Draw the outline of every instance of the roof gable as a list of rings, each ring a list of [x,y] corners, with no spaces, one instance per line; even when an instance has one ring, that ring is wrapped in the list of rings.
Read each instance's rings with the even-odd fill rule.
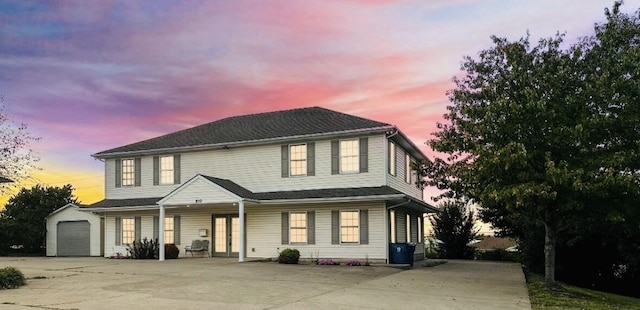
[[[212,145],[221,145],[242,142],[266,140],[274,139],[355,131],[362,131],[386,128],[392,128],[392,125],[318,107],[312,107],[264,113],[230,117],[191,128],[135,143],[99,152],[92,156],[100,158],[123,153],[194,147]]]

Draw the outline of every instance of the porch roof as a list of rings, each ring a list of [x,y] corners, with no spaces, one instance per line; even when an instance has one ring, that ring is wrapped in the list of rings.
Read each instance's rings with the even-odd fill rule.
[[[189,186],[192,180],[199,178],[205,179],[215,184],[211,185],[213,190],[216,185],[241,199],[260,204],[314,203],[377,200],[381,200],[386,201],[392,204],[404,202],[414,209],[426,212],[433,212],[438,210],[429,204],[414,197],[412,197],[388,186],[347,188],[337,188],[285,191],[260,192],[255,193],[245,188],[230,180],[217,178],[203,175],[198,175],[194,178],[164,197],[143,198],[129,199],[106,199],[88,206],[84,210],[95,210],[106,211],[127,209],[127,207],[136,207],[153,206],[157,205],[160,200],[166,199],[169,195]]]

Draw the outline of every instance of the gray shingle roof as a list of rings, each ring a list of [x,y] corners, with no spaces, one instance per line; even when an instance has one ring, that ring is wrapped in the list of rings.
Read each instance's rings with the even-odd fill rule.
[[[123,199],[105,199],[90,205],[84,206],[82,208],[112,208],[123,207],[146,206],[150,206],[157,205],[155,204],[164,197],[153,197],[151,198],[145,198]]]
[[[207,145],[221,145],[249,141],[256,141],[319,134],[337,133],[346,131],[363,130],[385,127],[393,127],[392,125],[318,107],[312,107],[264,113],[230,117],[169,134],[96,153],[92,156],[100,158],[116,153],[157,150],[171,148],[182,148]]]

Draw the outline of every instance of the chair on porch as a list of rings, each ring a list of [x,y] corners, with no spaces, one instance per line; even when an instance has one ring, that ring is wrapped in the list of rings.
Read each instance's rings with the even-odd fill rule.
[[[185,247],[185,254],[191,252],[193,258],[194,256],[193,252],[203,252],[207,254],[207,256],[210,256],[209,251],[209,240],[193,240],[191,245]]]

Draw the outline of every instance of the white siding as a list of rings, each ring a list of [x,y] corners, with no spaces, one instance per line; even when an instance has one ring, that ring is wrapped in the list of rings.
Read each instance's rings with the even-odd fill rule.
[[[396,145],[396,174],[395,176],[388,173],[388,170],[385,174],[386,176],[386,183],[387,185],[404,193],[412,196],[419,199],[423,200],[423,191],[417,187],[413,182],[410,184],[405,181],[406,169],[406,152],[398,145]],[[416,177],[412,177],[412,181],[415,181]],[[385,156],[385,160],[389,161],[386,155]]]
[[[209,181],[202,178],[196,178],[189,185],[175,193],[172,194],[168,200],[163,203],[168,204],[192,204],[199,200],[199,203],[210,203],[233,202],[237,201],[238,199],[227,192],[222,190],[216,190],[217,185],[212,185]]]
[[[337,175],[331,175],[331,140],[323,140],[315,141],[315,176],[281,178],[281,144],[254,146],[185,153],[181,153],[181,179],[183,183],[197,174],[202,174],[230,180],[254,192],[261,192],[350,187],[369,187],[385,185],[386,180],[383,176],[386,172],[385,136],[381,135],[368,136],[368,172],[351,174]],[[141,158],[141,187],[115,187],[115,160],[109,159],[105,161],[106,185],[106,199],[117,199],[147,197],[163,197],[180,185],[153,185],[153,156],[146,156]]]
[[[287,248],[295,248],[299,250],[302,258],[307,258],[318,253],[321,258],[345,258],[364,260],[367,256],[371,259],[381,260],[386,258],[387,239],[385,235],[384,213],[386,209],[383,203],[360,203],[356,204],[318,204],[279,206],[246,205],[247,234],[246,239],[247,258],[278,257],[278,251]],[[218,206],[210,207],[201,206],[191,208],[167,209],[167,216],[181,215],[181,225],[180,256],[185,256],[184,247],[191,244],[193,239],[204,239],[210,241],[210,251],[213,245],[212,239],[212,214],[238,214],[237,207],[229,206]],[[367,208],[369,219],[369,245],[339,245],[331,244],[331,210],[359,210]],[[316,245],[281,245],[281,213],[285,211],[302,211],[311,210],[315,211],[316,227]],[[126,254],[126,246],[115,246],[115,217],[130,217],[141,216],[142,222],[142,236],[152,237],[153,216],[158,213],[148,212],[129,212],[131,213],[109,214],[106,223],[107,230],[105,256],[110,256],[116,253]],[[207,237],[200,237],[199,233],[201,229],[207,229]]]
[[[90,256],[100,256],[100,216],[92,213],[80,211],[77,206],[69,206],[64,209],[48,217],[46,223],[47,232],[46,241],[46,256],[57,256],[57,226],[59,222],[68,221],[81,221],[85,220],[89,222],[90,226]]]

